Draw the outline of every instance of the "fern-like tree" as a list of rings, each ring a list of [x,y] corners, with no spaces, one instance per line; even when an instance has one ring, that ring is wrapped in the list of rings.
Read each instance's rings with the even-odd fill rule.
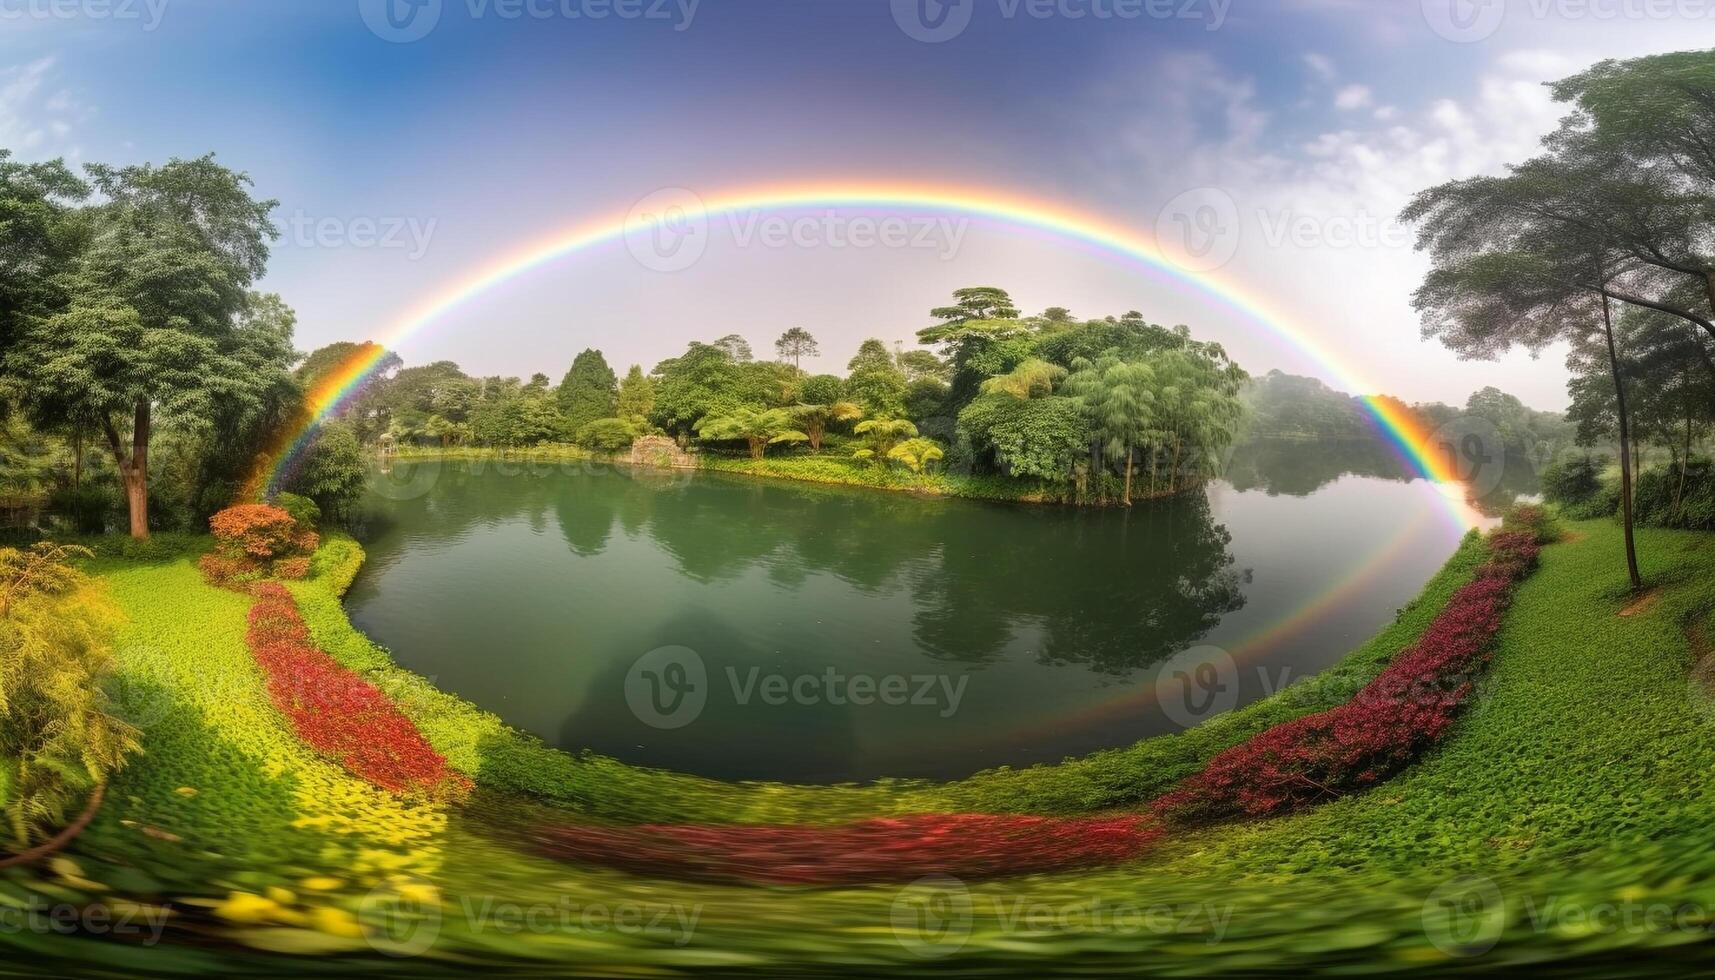
[[[922,437],[915,437],[901,442],[888,451],[887,458],[905,465],[914,475],[921,475],[930,464],[944,458],[944,451],[934,440]]]
[[[867,460],[884,465],[897,445],[906,440],[917,438],[919,433],[915,425],[907,419],[875,418],[858,422],[853,431],[862,438],[864,445],[853,453],[853,458]]]
[[[807,441],[810,436],[794,428],[791,414],[785,409],[761,409],[751,406],[742,406],[726,414],[702,418],[695,426],[698,436],[708,440],[743,440],[748,444],[750,458],[760,460],[764,457],[767,445]]]
[[[813,451],[820,452],[827,429],[834,422],[856,420],[864,415],[862,407],[854,402],[841,400],[828,404],[798,404],[789,410],[794,418],[803,428]]]

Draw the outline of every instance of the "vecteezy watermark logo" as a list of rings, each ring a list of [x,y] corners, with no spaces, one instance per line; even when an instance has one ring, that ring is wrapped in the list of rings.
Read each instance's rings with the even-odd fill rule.
[[[414,217],[359,216],[350,218],[341,218],[329,216],[313,217],[300,210],[286,220],[285,241],[293,247],[327,249],[371,249],[404,250],[411,261],[419,260],[426,252],[438,225],[437,218],[424,220]]]
[[[34,20],[139,22],[144,32],[152,32],[160,26],[170,0],[0,0],[0,22],[19,20]]]
[[[1439,427],[1429,441],[1430,452],[1435,455],[1435,462],[1443,464],[1448,472],[1467,487],[1471,495],[1481,499],[1501,487],[1506,465],[1506,445],[1497,427],[1482,416],[1463,415]]]
[[[650,651],[636,661],[628,672],[624,684],[624,694],[630,710],[641,721],[655,728],[669,730],[681,728],[693,722],[702,712],[708,700],[709,685],[706,667],[702,659],[695,651],[683,646],[666,646]]]
[[[367,27],[379,38],[392,43],[409,43],[422,39],[435,29],[442,15],[443,0],[358,0],[360,14]]]
[[[975,0],[892,0],[891,7],[894,21],[909,38],[924,43],[940,43],[957,37],[969,26],[975,6]]]
[[[954,954],[966,944],[972,929],[973,905],[970,892],[959,879],[944,875],[933,875],[918,879],[903,889],[891,904],[890,921],[895,939],[906,949],[924,958],[938,958]]]
[[[1183,727],[1189,728],[1214,715],[1231,710],[1236,706],[1239,694],[1238,671],[1232,657],[1221,647],[1202,645],[1183,650],[1162,663],[1158,671],[1154,688],[1158,703],[1166,717]]]
[[[680,271],[694,264],[707,248],[709,233],[707,207],[695,192],[682,188],[666,188],[650,194],[637,202],[628,213],[624,225],[624,237],[628,250],[644,267],[661,272]]]
[[[1182,192],[1167,202],[1158,213],[1155,224],[1156,245],[1163,258],[1188,271],[1207,272],[1224,266],[1237,252],[1242,235],[1238,208],[1232,196],[1217,187],[1201,187]]]
[[[421,882],[390,882],[373,888],[359,903],[358,918],[369,946],[384,955],[403,958],[421,955],[429,950],[439,937],[442,921],[442,912],[438,891],[434,886]]]
[[[1442,38],[1458,43],[1470,43],[1486,39],[1500,27],[1505,15],[1505,0],[1420,0],[1423,17],[1431,29]]]
[[[1468,957],[1484,954],[1498,942],[1506,926],[1506,909],[1499,887],[1487,877],[1465,876],[1439,886],[1426,898],[1422,911],[1422,922],[1425,934],[1433,946],[1449,956]]]

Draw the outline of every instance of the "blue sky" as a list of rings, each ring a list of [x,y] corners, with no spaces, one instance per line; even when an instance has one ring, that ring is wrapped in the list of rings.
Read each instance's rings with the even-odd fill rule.
[[[512,247],[676,186],[711,194],[737,185],[842,178],[982,185],[1043,198],[1150,231],[1187,191],[1231,202],[1236,231],[1220,273],[1265,296],[1377,388],[1413,399],[1454,400],[1494,383],[1546,408],[1565,402],[1560,353],[1468,365],[1421,339],[1407,299],[1423,265],[1391,218],[1413,189],[1520,160],[1560,114],[1539,85],[1598,59],[1672,49],[1715,34],[1701,4],[1626,0],[1488,0],[1450,21],[1445,0],[961,0],[536,0],[448,0],[414,11],[399,0],[390,23],[380,0],[0,0],[0,143],[27,159],[129,162],[208,153],[250,173],[285,229],[266,282],[300,312],[299,346],[385,335],[400,313],[468,269]],[[1224,341],[1248,368],[1315,371],[1311,361],[1221,307],[1097,254],[1005,227],[973,222],[935,248],[763,247],[715,237],[697,266],[668,276],[613,248],[561,261],[484,296],[401,346],[409,363],[452,357],[474,373],[559,374],[583,346],[602,347],[617,364],[652,364],[694,340],[739,331],[761,351],[787,326],[806,325],[822,339],[821,367],[838,368],[866,335],[905,341],[953,287],[983,282],[1009,287],[1027,310],[1062,304],[1085,316],[1134,310]],[[924,12],[965,26],[949,39],[926,44]]]

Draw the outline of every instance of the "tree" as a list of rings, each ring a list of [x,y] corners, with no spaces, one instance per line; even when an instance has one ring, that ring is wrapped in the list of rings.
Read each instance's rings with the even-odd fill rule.
[[[17,341],[27,318],[45,316],[65,303],[60,277],[74,255],[78,239],[66,221],[75,205],[87,198],[90,188],[59,161],[26,165],[12,161],[10,151],[0,147],[0,351],[10,350]],[[0,389],[0,410],[4,409],[6,391]]]
[[[591,448],[603,452],[614,453],[629,447],[637,437],[637,431],[629,420],[622,418],[597,419],[585,426],[580,437],[580,441]]]
[[[354,431],[349,424],[334,419],[321,423],[301,468],[285,489],[313,500],[322,513],[335,518],[350,514],[350,508],[362,498],[367,482],[367,462]]]
[[[853,431],[863,438],[864,445],[853,452],[853,457],[884,464],[897,445],[907,440],[917,438],[919,434],[915,425],[906,419],[873,418],[858,422]]]
[[[760,409],[745,405],[725,415],[705,417],[697,423],[696,430],[702,438],[714,440],[743,440],[747,442],[752,459],[763,459],[767,445],[805,441],[809,438],[805,433],[793,429],[790,414],[784,409]]]
[[[1543,160],[1528,174],[1454,182],[1421,192],[1405,212],[1406,219],[1421,223],[1418,247],[1431,253],[1432,268],[1412,299],[1422,318],[1424,336],[1437,337],[1464,357],[1489,358],[1516,345],[1537,351],[1559,338],[1589,344],[1590,332],[1599,330],[1599,348],[1605,352],[1616,401],[1622,481],[1621,496],[1627,566],[1633,590],[1641,589],[1633,530],[1630,425],[1620,353],[1614,336],[1612,306],[1623,271],[1607,242],[1553,216],[1576,210],[1577,180],[1594,177],[1583,172],[1550,173],[1554,161]]]
[[[575,438],[584,426],[597,419],[615,416],[617,399],[617,378],[600,351],[587,348],[576,356],[558,390],[558,400],[568,434]]]
[[[872,338],[864,341],[848,365],[849,375],[844,387],[844,399],[858,403],[869,415],[898,415],[904,412],[908,385],[905,374],[897,367],[893,355],[882,341]]]
[[[1075,400],[1088,421],[1101,450],[1109,460],[1125,459],[1123,500],[1126,506],[1131,506],[1135,452],[1138,445],[1149,440],[1154,419],[1153,404],[1155,397],[1151,389],[1155,374],[1146,363],[1123,361],[1113,353],[1094,361],[1080,358],[1065,383],[1065,392]]]
[[[743,337],[737,334],[730,334],[722,337],[713,342],[713,346],[724,352],[733,361],[741,364],[751,362],[754,358],[751,347]]]
[[[268,216],[275,203],[251,198],[249,178],[204,158],[121,168],[91,165],[86,169],[102,200],[73,216],[82,244],[65,270],[53,278],[66,301],[63,307],[27,323],[5,360],[7,374],[19,380],[18,391],[38,419],[87,416],[97,419],[123,481],[133,537],[147,538],[149,451],[156,413],[191,424],[211,416],[217,406],[258,406],[276,378],[255,376],[247,346],[258,337],[237,328],[237,318],[250,301],[248,286],[263,273],[270,241],[277,233]]]
[[[792,327],[783,333],[775,343],[776,352],[782,362],[788,361],[796,368],[801,368],[801,360],[805,357],[815,357],[818,353],[817,343],[812,335],[802,327]]]
[[[979,286],[954,290],[954,305],[934,308],[930,314],[942,321],[916,332],[920,344],[942,347],[952,378],[947,404],[947,413],[956,415],[975,398],[984,379],[1005,373],[1032,355],[1034,340],[1031,325],[1017,319],[1019,314],[1005,291],[995,287]]]
[[[827,427],[834,422],[862,418],[863,412],[862,407],[853,402],[838,401],[830,404],[815,404],[803,403],[793,406],[790,410],[793,417],[803,428],[813,452],[820,452]]]
[[[903,464],[915,475],[921,475],[927,466],[945,456],[943,450],[934,440],[921,437],[914,437],[901,442],[888,451],[887,458]]]
[[[643,373],[640,365],[633,364],[620,384],[616,401],[616,416],[631,423],[634,429],[643,427],[655,407],[655,389],[653,380]]]

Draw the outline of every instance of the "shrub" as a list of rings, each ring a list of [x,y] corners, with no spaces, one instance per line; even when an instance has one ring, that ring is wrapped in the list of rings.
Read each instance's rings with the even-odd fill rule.
[[[309,572],[309,558],[319,546],[319,538],[314,532],[303,527],[284,508],[266,504],[242,504],[218,512],[210,521],[216,541],[216,549],[199,560],[199,566],[210,582],[223,587],[235,587],[260,579],[270,572],[283,577],[304,578]]]
[[[86,484],[77,490],[68,487],[57,490],[50,496],[49,511],[69,524],[75,533],[81,535],[102,534],[106,529],[109,517],[116,512],[118,505],[118,495],[112,488]]]
[[[630,422],[619,418],[600,418],[587,424],[579,431],[577,441],[583,445],[600,452],[617,452],[630,447],[637,436],[637,430]]]
[[[1608,464],[1608,458],[1585,453],[1557,460],[1543,469],[1540,479],[1544,500],[1564,506],[1580,505],[1592,500],[1602,489],[1602,476]]]
[[[258,600],[250,610],[246,642],[265,676],[270,699],[305,743],[340,762],[349,772],[395,794],[419,793],[436,798],[461,797],[470,790],[470,780],[452,769],[386,695],[356,673],[341,666],[314,645],[290,593],[278,583],[263,583],[254,588]]]
[[[85,549],[40,542],[29,550],[0,549],[0,784],[5,786],[4,806],[14,839],[22,846],[66,821],[67,813],[76,798],[122,766],[128,753],[138,748],[134,730],[105,712],[99,685],[111,662],[110,638],[117,616],[92,583],[69,563],[73,557],[90,555]]]
[[[1642,525],[1704,530],[1715,529],[1715,465],[1709,459],[1693,457],[1684,467],[1677,465],[1653,467],[1638,475],[1634,493],[1636,521]]]
[[[294,493],[282,492],[275,496],[274,505],[287,513],[299,527],[309,531],[316,530],[322,518],[321,508],[314,500]]]

